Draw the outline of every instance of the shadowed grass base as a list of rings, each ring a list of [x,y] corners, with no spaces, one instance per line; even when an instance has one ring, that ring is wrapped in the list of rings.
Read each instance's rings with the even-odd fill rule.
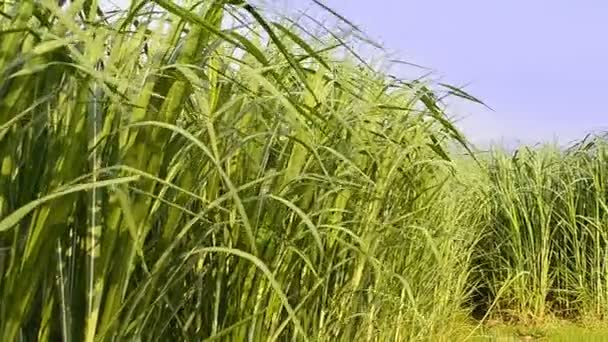
[[[578,324],[566,321],[558,321],[532,327],[522,326],[500,325],[500,324],[490,327],[487,325],[478,331],[471,337],[470,341],[481,342],[506,342],[529,341],[566,342],[603,342],[608,341],[608,325],[601,323]]]

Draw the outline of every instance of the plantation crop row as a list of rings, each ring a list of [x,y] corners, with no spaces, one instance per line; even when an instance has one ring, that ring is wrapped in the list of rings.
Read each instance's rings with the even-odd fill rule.
[[[586,140],[570,148],[521,149],[514,154],[495,152],[488,156],[476,153],[444,112],[443,94],[477,100],[457,88],[392,78],[365,65],[346,40],[328,30],[326,36],[311,36],[307,27],[287,18],[276,19],[241,0],[206,1],[177,4],[170,0],[134,1],[126,12],[111,15],[95,10],[97,1],[74,1],[61,7],[53,0],[0,2],[0,341],[153,341],[250,340],[381,341],[438,340],[470,335],[463,327],[473,317],[480,323],[489,318],[531,323],[556,317],[601,319],[608,310],[608,148],[601,137]],[[462,149],[468,157],[449,152]]]

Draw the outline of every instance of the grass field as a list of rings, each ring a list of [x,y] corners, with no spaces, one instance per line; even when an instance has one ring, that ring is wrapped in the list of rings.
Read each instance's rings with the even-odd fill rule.
[[[547,323],[541,326],[532,327],[518,326],[499,326],[488,328],[484,328],[470,337],[470,341],[488,342],[493,341],[515,342],[520,341],[532,341],[583,342],[587,341],[594,342],[601,342],[607,340],[608,330],[605,326],[593,326],[563,322],[556,323]]]
[[[347,38],[311,17],[298,20],[272,15],[241,0],[192,1],[140,0],[121,13],[98,12],[96,0],[74,1],[59,7],[57,0],[0,1],[0,324],[0,341],[412,341],[497,340],[540,338],[552,340],[608,340],[603,324],[608,307],[608,148],[605,137],[590,137],[569,148],[550,146],[479,154],[450,120],[443,101],[446,95],[481,102],[462,90],[425,79],[403,80],[388,76],[367,63],[354,47],[364,44],[355,26],[328,8],[320,8],[352,30]]]

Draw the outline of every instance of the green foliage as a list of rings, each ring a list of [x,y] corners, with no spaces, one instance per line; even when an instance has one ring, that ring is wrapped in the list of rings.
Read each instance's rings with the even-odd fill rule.
[[[309,39],[307,28],[292,20],[272,19],[245,1],[133,1],[128,10],[111,17],[96,9],[96,1],[74,1],[60,8],[54,0],[26,1],[0,4],[0,311],[0,341],[228,340],[365,341],[451,340],[454,336],[477,336],[465,326],[471,314],[485,322],[491,317],[530,323],[555,317],[603,319],[608,307],[608,208],[607,204],[608,146],[602,137],[585,141],[565,151],[557,148],[521,149],[514,153],[473,154],[465,139],[444,113],[440,97],[427,82],[396,80],[372,69],[337,34]],[[449,95],[480,103],[478,99],[451,85],[440,84]],[[457,143],[470,156],[453,158],[447,149]],[[316,0],[320,8],[345,23],[353,24]]]
[[[473,238],[460,218],[464,213],[446,189],[454,169],[443,147],[450,137],[465,141],[446,118],[427,84],[398,82],[342,58],[345,42],[334,38],[310,43],[298,29],[270,20],[252,6],[238,1],[212,1],[178,5],[172,1],[134,1],[127,11],[108,21],[92,2],[75,1],[60,9],[55,1],[25,1],[2,5],[0,65],[0,204],[0,340],[7,341],[214,340],[407,340],[449,336],[456,318],[467,314],[461,305],[466,295]],[[247,26],[233,29],[226,22],[248,22]]]
[[[606,312],[606,302],[608,274],[606,267],[608,215],[606,182],[608,175],[607,165],[608,147],[602,136],[582,142],[566,150],[549,146],[535,150],[522,148],[510,156],[504,153],[496,153],[487,164],[486,170],[487,178],[477,184],[484,184],[479,189],[480,198],[486,198],[484,210],[479,213],[484,216],[484,237],[478,247],[477,259],[478,267],[477,273],[482,284],[480,288],[490,300],[486,304],[496,299],[496,312],[521,321],[536,321],[545,319],[547,315],[563,318],[588,318],[603,319]]]

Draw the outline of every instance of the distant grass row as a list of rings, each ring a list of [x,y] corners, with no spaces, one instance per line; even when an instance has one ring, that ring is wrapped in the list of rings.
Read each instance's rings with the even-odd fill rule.
[[[473,161],[450,158],[447,151],[455,143],[468,148],[463,137],[446,117],[438,95],[425,82],[396,80],[363,66],[344,40],[335,35],[313,40],[305,28],[292,21],[275,22],[242,0],[175,3],[167,0],[133,1],[128,11],[110,19],[95,10],[97,1],[76,1],[62,8],[51,0],[0,3],[0,341],[233,340],[403,341],[448,339],[458,333],[470,315],[537,321],[551,316],[603,318],[608,298],[606,176],[608,150],[600,138],[565,152],[556,150],[520,151],[514,157],[501,154]],[[445,88],[450,94],[475,100],[456,88]]]
[[[603,319],[608,312],[608,146],[605,139],[599,137],[585,140],[569,149],[560,150],[549,146],[535,151],[524,147],[512,155],[499,154],[492,157],[484,169],[484,178],[480,192],[486,203],[479,214],[484,217],[482,226],[483,236],[478,245],[474,266],[479,277],[479,295],[485,296],[486,300],[494,298],[496,306],[505,318],[527,321],[541,320],[555,316],[572,319]]]

